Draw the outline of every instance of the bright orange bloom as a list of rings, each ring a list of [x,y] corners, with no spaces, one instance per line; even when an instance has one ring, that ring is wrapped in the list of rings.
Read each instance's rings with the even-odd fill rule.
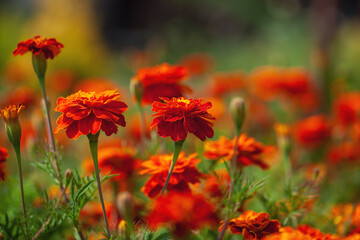
[[[264,169],[270,168],[266,160],[266,155],[269,153],[274,151],[274,147],[270,146],[264,146],[253,138],[249,138],[246,134],[242,134],[239,139],[236,153],[237,155],[237,162],[242,166],[256,165]],[[207,141],[204,146],[205,156],[210,159],[213,160],[224,158],[227,160],[231,160],[233,156],[234,152],[234,146],[236,139],[229,139],[223,136],[221,136],[218,140],[214,141]]]
[[[79,83],[75,85],[75,91],[81,91],[79,90],[86,92],[100,92],[105,91],[109,89],[115,89],[119,88],[117,86],[114,82],[109,79],[103,78],[88,78],[81,80]],[[120,91],[118,90],[121,94],[122,92],[120,88]]]
[[[116,176],[109,179],[116,182],[125,180],[132,175],[139,160],[135,158],[135,154],[136,150],[131,148],[122,146],[121,144],[118,144],[114,146],[107,146],[99,147],[98,154],[98,163],[102,173],[107,174],[111,172],[111,174],[119,174]],[[91,174],[94,170],[92,159],[86,159],[83,163],[83,167],[86,172]]]
[[[351,223],[352,225],[358,228],[360,227],[360,204],[357,204],[355,208],[352,216]]]
[[[194,54],[190,54],[186,56],[180,61],[180,65],[185,67],[187,68],[190,75],[200,75],[204,74],[208,72],[212,69],[214,65],[214,61],[212,57],[206,54],[202,53],[196,53]]]
[[[151,104],[155,101],[160,101],[161,96],[162,97],[170,98],[175,97],[183,97],[184,93],[191,92],[190,88],[180,83],[187,78],[187,72],[186,68],[178,66],[172,66],[164,62],[163,64],[153,67],[139,69],[137,73],[132,79],[137,80],[143,84],[144,90],[144,94],[142,100],[142,104]]]
[[[322,233],[319,229],[312,228],[311,226],[307,225],[300,225],[297,227],[297,231],[298,230],[304,234],[311,237],[311,239],[320,240],[329,240],[337,238],[331,234],[326,234]]]
[[[4,104],[5,105],[18,105],[20,104],[25,106],[28,108],[35,105],[38,101],[37,92],[32,89],[28,87],[23,86],[15,89],[5,95]]]
[[[339,123],[343,125],[347,125],[352,124],[358,121],[359,119],[358,114],[359,116],[360,108],[360,93],[358,92],[351,92],[342,95],[338,97],[334,104],[333,110],[336,118]]]
[[[220,97],[230,92],[236,92],[240,90],[245,88],[245,73],[243,72],[232,72],[228,73],[217,73],[212,76],[212,92],[215,96]]]
[[[101,129],[108,137],[114,133],[117,134],[118,129],[117,124],[124,127],[126,124],[124,117],[122,114],[127,108],[126,104],[118,100],[120,95],[116,90],[109,90],[97,93],[93,92],[84,92],[80,91],[65,98],[61,97],[57,100],[57,106],[55,110],[62,113],[57,120],[58,125],[55,131],[57,133],[62,129],[66,129],[66,133],[69,138],[77,139],[81,135],[96,134]]]
[[[184,238],[190,231],[199,229],[205,225],[212,225],[217,223],[217,217],[214,212],[214,207],[201,195],[195,195],[188,193],[170,192],[166,195],[163,195],[157,198],[153,209],[148,218],[149,225],[153,228],[163,225],[168,225],[174,227],[172,230],[176,236]]]
[[[181,97],[179,98],[171,98],[173,99],[162,98],[163,102],[164,103],[155,101],[152,106],[153,106],[152,111],[156,112],[153,116],[155,117],[151,125],[151,129],[157,127],[157,131],[160,136],[165,137],[170,136],[173,141],[185,140],[187,136],[188,132],[192,133],[204,142],[207,138],[213,138],[214,132],[212,128],[213,124],[211,121],[216,119],[206,111],[213,106],[210,102],[203,103],[203,99],[188,99]]]
[[[10,105],[6,107],[4,108],[6,109],[0,109],[0,114],[1,116],[4,120],[6,124],[13,122],[17,122],[18,121],[18,117],[20,113],[20,111],[24,109],[26,107],[23,105]]]
[[[150,174],[152,175],[141,189],[148,197],[153,198],[159,194],[165,183],[169,170],[172,160],[173,154],[165,154],[163,155],[154,155],[148,160],[142,163],[143,170],[140,171],[139,174]],[[196,154],[192,154],[185,158],[185,153],[181,151],[168,184],[167,189],[170,191],[189,192],[190,190],[189,184],[192,183],[192,184],[200,182],[200,177],[203,175],[197,170],[196,165],[200,160],[196,158]]]
[[[6,160],[8,157],[8,153],[7,149],[6,149],[2,147],[0,147],[0,179],[5,180],[5,173],[4,168],[5,168],[4,164]]]
[[[339,238],[338,236],[330,234],[325,234],[321,232],[317,229],[314,229],[308,226],[304,225],[303,226],[299,226],[298,230],[291,227],[286,227],[280,228],[280,231],[267,237],[266,240],[339,240],[344,238]]]
[[[204,187],[204,191],[209,194],[210,198],[218,198],[216,199],[222,198],[224,194],[229,187],[230,181],[230,177],[227,171],[223,170],[224,171],[217,171],[216,174],[212,174],[206,177]]]
[[[330,138],[331,132],[331,125],[324,115],[315,115],[310,117],[309,117],[300,121],[295,124],[294,129],[294,136],[298,143],[303,146],[308,147],[316,147],[320,145]]]
[[[258,213],[248,210],[241,215],[237,218],[231,219],[228,224],[227,228],[230,227],[231,232],[235,234],[242,234],[245,240],[260,240],[265,239],[266,236],[280,231],[279,230],[280,224],[278,220],[269,220],[269,214],[264,212]],[[222,225],[220,226],[219,231],[222,231],[224,221],[221,221]]]
[[[52,73],[49,77],[49,81],[48,82],[50,86],[50,89],[56,92],[62,92],[69,91],[73,85],[76,79],[76,73],[73,71],[67,69],[63,69]]]
[[[63,44],[59,43],[55,38],[51,38],[47,39],[46,37],[41,38],[40,36],[36,36],[32,38],[25,41],[22,41],[18,43],[17,47],[13,52],[14,56],[18,55],[22,55],[28,52],[32,52],[33,55],[43,54],[46,59],[50,58],[51,59],[52,59],[57,55],[59,54],[61,50],[60,49],[64,47]]]

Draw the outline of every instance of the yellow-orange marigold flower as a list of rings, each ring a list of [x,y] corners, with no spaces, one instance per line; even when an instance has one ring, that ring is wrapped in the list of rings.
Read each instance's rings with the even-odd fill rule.
[[[84,92],[80,91],[65,98],[61,97],[57,100],[57,106],[55,110],[62,113],[57,120],[58,127],[55,131],[57,133],[62,129],[66,129],[66,133],[69,138],[77,139],[81,135],[96,134],[100,129],[104,131],[107,136],[117,133],[119,125],[124,127],[126,124],[124,117],[122,113],[127,110],[127,105],[119,100],[120,95],[115,89],[102,92]]]
[[[245,240],[260,240],[265,239],[266,236],[280,231],[279,230],[280,224],[278,220],[269,220],[269,214],[264,212],[259,213],[253,212],[255,211],[248,210],[238,217],[230,220],[227,227],[229,227],[232,233],[237,234],[242,234]],[[222,231],[224,223],[222,220],[222,225],[220,226],[219,231]]]
[[[242,134],[239,138],[237,146],[236,156],[238,164],[242,166],[256,165],[264,169],[269,168],[269,164],[265,161],[266,159],[266,154],[270,153],[275,151],[274,147],[270,146],[264,146],[253,138],[248,137],[246,134]],[[213,160],[224,158],[228,160],[232,159],[234,152],[234,146],[236,139],[229,139],[223,136],[221,136],[218,140],[214,141],[209,141],[205,142],[204,148],[206,157]]]
[[[8,105],[10,106],[6,106],[4,109],[0,109],[0,114],[1,116],[7,124],[9,123],[18,121],[18,118],[21,110],[22,110],[26,107],[23,105]]]
[[[172,160],[173,154],[164,154],[162,155],[154,155],[148,160],[142,163],[143,170],[140,171],[139,174],[148,174],[152,175],[141,189],[148,197],[152,198],[159,194],[165,183],[169,170]],[[170,191],[189,192],[190,190],[189,184],[192,183],[193,184],[199,182],[202,174],[197,170],[196,165],[200,160],[196,158],[196,154],[192,154],[186,157],[184,152],[180,152],[179,156],[168,184],[167,189]]]

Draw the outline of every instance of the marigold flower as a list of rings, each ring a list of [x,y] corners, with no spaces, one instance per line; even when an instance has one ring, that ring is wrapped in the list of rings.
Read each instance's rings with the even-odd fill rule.
[[[324,115],[316,115],[309,117],[300,121],[295,124],[294,129],[294,136],[298,143],[303,146],[308,147],[317,147],[329,138],[331,134],[331,125]]]
[[[344,162],[353,163],[357,162],[358,159],[360,159],[360,150],[357,144],[355,144],[351,142],[344,142],[340,144],[335,146],[332,146],[329,150],[327,154],[327,158],[331,163],[336,164]]]
[[[0,114],[3,119],[4,120],[6,124],[8,124],[12,122],[17,122],[20,112],[26,107],[23,105],[9,105],[4,108],[5,109],[0,109]]]
[[[4,168],[5,168],[4,164],[6,160],[8,157],[8,152],[6,148],[0,147],[0,179],[5,180],[5,173]]]
[[[153,198],[159,194],[165,183],[169,170],[170,165],[172,160],[173,154],[164,154],[162,155],[154,155],[148,160],[142,163],[142,167],[145,168],[138,173],[141,175],[148,174],[152,175],[141,189],[148,197]],[[186,157],[184,152],[180,152],[179,156],[168,184],[167,189],[171,191],[188,192],[190,191],[189,183],[195,184],[194,183],[200,182],[200,177],[203,175],[197,170],[196,165],[200,160],[196,158],[196,154],[192,154]]]
[[[102,92],[84,92],[80,91],[65,98],[61,97],[57,100],[57,106],[55,110],[62,113],[57,120],[58,127],[55,131],[57,133],[62,129],[66,129],[66,133],[69,138],[77,139],[81,135],[96,134],[101,129],[108,137],[114,133],[117,133],[118,129],[117,124],[124,127],[126,124],[124,117],[122,114],[127,109],[127,105],[119,100],[118,101],[120,94],[115,90],[110,90]]]
[[[174,227],[173,232],[176,236],[184,238],[191,230],[196,230],[206,225],[216,224],[218,219],[214,212],[214,207],[201,195],[195,195],[188,193],[170,192],[166,195],[163,195],[157,198],[152,211],[148,217],[148,223],[153,228],[163,225],[168,224]]]
[[[223,96],[228,93],[238,91],[245,88],[246,87],[245,80],[245,74],[246,73],[238,71],[240,72],[221,73],[217,73],[212,76],[212,85],[211,89],[213,94],[217,97],[219,97]]]
[[[298,230],[294,229],[291,227],[282,227],[284,228],[280,228],[279,233],[272,234],[265,239],[267,240],[315,240],[310,236],[305,234]]]
[[[193,53],[195,54],[190,54],[181,59],[180,64],[182,66],[183,66],[187,68],[190,75],[200,75],[204,74],[208,72],[212,69],[215,64],[214,65],[214,60],[210,55],[203,53]]]
[[[187,72],[186,68],[179,66],[172,66],[164,62],[163,64],[153,67],[139,69],[137,73],[132,79],[137,80],[143,84],[144,90],[144,94],[142,100],[142,104],[151,104],[155,101],[160,101],[161,96],[162,97],[170,98],[175,97],[182,97],[186,93],[192,92],[190,88],[180,83],[187,78]]]
[[[12,52],[14,56],[21,54],[20,55],[26,54],[24,53],[30,52],[34,55],[38,55],[42,53],[47,60],[48,58],[52,59],[57,55],[59,54],[61,50],[64,46],[60,43],[54,38],[49,38],[49,39],[45,37],[36,36],[32,38],[24,41],[19,42],[16,49]]]
[[[333,110],[336,118],[338,122],[342,125],[347,125],[352,124],[358,121],[359,119],[358,114],[360,111],[360,93],[358,92],[350,92],[341,95],[337,98],[334,104]]]
[[[211,121],[216,119],[210,115],[207,110],[213,106],[210,102],[203,103],[203,99],[187,99],[182,97],[178,98],[174,98],[170,99],[166,98],[162,98],[163,102],[164,103],[155,101],[152,106],[153,106],[152,111],[156,112],[153,116],[155,117],[151,125],[151,129],[157,127],[158,134],[163,137],[167,137],[170,136],[173,141],[185,140],[187,136],[188,132],[192,133],[204,142],[206,138],[213,138],[214,132],[212,128],[213,124]]]
[[[337,233],[343,235],[347,227],[348,222],[351,221],[352,215],[353,217],[354,208],[353,204],[349,203],[345,203],[347,204],[338,204],[334,206],[331,210],[332,220],[334,224],[336,227]]]
[[[241,215],[237,218],[231,219],[228,224],[227,228],[230,227],[231,232],[235,234],[242,234],[245,240],[260,240],[265,239],[266,236],[280,231],[279,230],[280,224],[278,220],[269,220],[269,214],[264,212],[258,213],[248,210]],[[222,221],[222,226],[220,226],[219,231],[222,231],[223,226],[225,221]]]
[[[274,152],[274,147],[270,146],[264,146],[253,138],[249,138],[246,134],[241,134],[238,141],[238,145],[236,153],[237,162],[242,166],[256,165],[264,169],[270,168],[268,162],[267,164],[266,158],[268,153]],[[231,160],[233,156],[234,152],[234,146],[236,139],[229,139],[223,136],[221,136],[218,140],[214,141],[209,141],[205,142],[204,148],[206,157],[212,160],[223,158],[227,160]]]
[[[224,171],[217,171],[216,174],[212,174],[208,176],[205,178],[204,191],[209,194],[210,197],[213,198],[221,199],[227,188],[229,188],[230,182],[230,177],[227,171],[223,170]]]
[[[91,226],[95,226],[99,223],[102,218],[103,214],[100,202],[91,202],[87,204],[81,210],[79,214],[79,218],[83,223],[87,227]],[[116,209],[113,203],[109,202],[105,202],[106,208],[106,214],[109,221],[110,228],[115,229],[115,228],[121,219],[119,217],[116,211]]]
[[[319,240],[328,240],[337,239],[336,236],[331,235],[333,234],[327,234],[323,233],[318,229],[312,228],[311,226],[307,225],[300,225],[297,227],[297,231],[298,230],[307,236],[309,236],[312,238],[310,239]]]

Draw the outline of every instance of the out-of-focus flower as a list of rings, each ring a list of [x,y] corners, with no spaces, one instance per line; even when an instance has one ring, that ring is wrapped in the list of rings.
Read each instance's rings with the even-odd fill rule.
[[[360,204],[357,204],[355,207],[351,220],[351,225],[355,226],[356,228],[360,228]]]
[[[61,50],[64,46],[60,43],[54,38],[49,38],[49,39],[45,37],[36,36],[32,38],[24,41],[19,42],[16,49],[12,52],[14,56],[18,55],[22,55],[28,52],[30,52],[34,55],[36,55],[43,54],[46,59],[50,58],[51,59],[52,59],[57,55],[59,54]]]
[[[93,202],[87,203],[81,210],[79,216],[79,220],[87,227],[94,226],[98,225],[103,218],[103,214],[100,202],[94,201]],[[107,219],[109,219],[109,226],[111,229],[115,229],[121,219],[119,219],[116,209],[113,203],[109,202],[105,202]]]
[[[93,92],[84,92],[80,91],[65,98],[61,97],[57,100],[57,106],[55,110],[62,113],[57,120],[58,127],[55,131],[57,133],[62,129],[66,129],[66,133],[69,138],[77,139],[81,135],[96,134],[101,129],[108,137],[114,133],[117,133],[118,129],[117,124],[124,127],[126,124],[124,117],[122,114],[127,109],[127,105],[119,100],[118,101],[120,94],[115,90],[109,90],[107,91],[97,93]]]
[[[272,234],[265,239],[268,240],[335,240],[336,238],[330,239],[332,238],[327,239],[319,238],[313,238],[312,236],[302,232],[300,230],[294,229],[291,227],[282,227],[284,228],[280,228],[279,233]]]
[[[46,82],[50,85],[50,89],[56,92],[64,92],[69,91],[74,83],[75,82],[76,76],[75,72],[66,69],[62,69],[52,73],[49,77],[49,81]],[[115,89],[113,88],[107,88],[110,89]],[[88,90],[82,90],[85,91],[90,91]]]
[[[201,195],[195,195],[188,193],[170,192],[166,195],[163,195],[157,198],[152,211],[148,217],[149,224],[152,228],[156,228],[159,226],[164,225],[173,227],[172,231],[176,236],[184,238],[191,230],[196,230],[206,225],[213,225],[217,223],[217,217],[214,212],[214,207]]]
[[[163,155],[154,155],[148,160],[142,163],[143,170],[140,171],[139,174],[148,174],[152,175],[141,189],[148,197],[153,198],[157,196],[160,192],[164,185],[168,174],[170,165],[172,160],[173,154],[165,154]],[[186,157],[184,152],[180,152],[177,162],[175,166],[167,187],[167,190],[172,191],[185,192],[189,192],[190,188],[189,184],[192,183],[192,184],[200,182],[200,177],[203,175],[197,170],[196,165],[200,160],[196,158],[196,154],[192,154]]]
[[[219,98],[206,98],[205,101],[211,102],[212,106],[209,110],[208,108],[208,113],[212,115],[215,119],[219,120],[222,116],[224,116],[225,111],[226,107],[225,103],[224,103],[223,99]]]
[[[280,231],[279,230],[280,224],[278,220],[270,220],[270,215],[264,212],[258,213],[248,210],[241,215],[237,218],[231,219],[228,224],[227,228],[229,227],[232,233],[237,234],[242,234],[245,240],[260,240],[265,239],[266,236]],[[222,225],[220,226],[219,231],[223,231],[222,230],[224,226],[224,222],[222,221]]]
[[[205,178],[204,191],[209,194],[211,198],[221,199],[229,186],[230,182],[230,177],[227,171],[223,170],[224,171],[217,171],[216,174],[212,174],[208,176]]]
[[[144,90],[144,94],[142,100],[142,104],[151,104],[155,101],[160,101],[161,97],[171,98],[176,97],[183,97],[184,93],[192,92],[190,88],[180,83],[187,78],[188,74],[186,68],[179,66],[172,66],[164,62],[163,64],[153,67],[139,69],[136,75],[133,77],[134,81],[139,81],[143,84]]]
[[[344,234],[346,226],[346,224],[350,221],[354,210],[354,208],[353,204],[349,203],[345,204],[338,204],[334,206],[331,210],[331,211],[333,222],[336,227],[337,231],[337,233],[341,235]]]
[[[108,79],[104,78],[87,78],[82,80],[77,84],[74,87],[76,91],[91,92],[101,92],[106,91],[112,89],[116,89],[118,88],[115,83]],[[122,93],[121,90],[120,93]]]
[[[127,132],[127,136],[133,140],[138,143],[139,142],[141,141],[141,129],[140,120],[138,116],[134,116],[127,122],[129,123],[126,129],[125,129]],[[150,128],[148,127],[145,130],[145,136],[148,138],[150,138]],[[151,126],[150,125],[151,123],[149,118],[147,116],[145,123],[146,126]]]
[[[200,75],[205,74],[212,70],[215,64],[214,65],[214,60],[210,55],[203,53],[193,53],[195,54],[190,54],[186,56],[181,59],[179,65],[183,66],[187,68],[190,75]]]
[[[337,237],[332,235],[333,234],[327,234],[323,233],[318,229],[312,228],[311,226],[307,225],[300,225],[297,227],[297,231],[298,230],[307,236],[309,236],[314,240],[333,240],[338,239]]]
[[[37,93],[32,89],[28,87],[23,86],[15,89],[10,92],[10,93],[5,95],[3,101],[5,106],[6,105],[18,105],[20,104],[29,107],[34,106],[38,101]]]
[[[185,140],[187,136],[188,132],[192,133],[204,142],[207,137],[212,138],[214,134],[212,127],[213,125],[212,120],[216,119],[210,115],[207,110],[213,106],[209,101],[204,103],[202,99],[188,99],[181,97],[179,98],[171,98],[173,99],[162,98],[163,102],[159,102],[155,101],[152,106],[153,106],[152,111],[155,111],[154,118],[150,129],[157,127],[157,131],[160,136],[165,137],[170,136],[173,141]]]
[[[329,150],[327,154],[327,158],[331,163],[336,164],[344,162],[353,163],[360,159],[360,150],[357,144],[355,144],[351,142],[344,142],[340,144],[335,146],[332,146]]]
[[[341,125],[347,125],[352,124],[358,121],[359,119],[358,114],[359,116],[360,108],[360,93],[358,92],[350,92],[339,96],[335,101],[333,109],[336,119]]]
[[[121,143],[113,146],[104,146],[99,148],[98,153],[98,161],[99,167],[102,171],[103,174],[107,174],[111,172],[111,174],[119,174],[117,176],[110,178],[111,181],[120,182],[125,180],[129,178],[133,173],[139,160],[135,156],[136,149],[131,148],[122,146]],[[90,173],[94,171],[94,167],[91,159],[86,159],[83,163],[83,167],[86,173]]]
[[[5,166],[4,164],[8,157],[8,152],[6,148],[0,147],[0,179],[4,181],[5,179],[5,172],[4,170]]]
[[[246,134],[241,134],[238,141],[237,152],[237,161],[240,166],[246,166],[255,165],[261,167],[262,169],[266,169],[270,167],[268,161],[267,157],[271,157],[270,155],[275,152],[275,148],[272,146],[264,146],[253,138],[249,138]],[[210,159],[213,160],[224,158],[227,160],[231,160],[233,156],[234,150],[234,146],[236,139],[229,139],[223,136],[221,136],[218,140],[214,141],[207,141],[204,146],[205,156]]]
[[[46,188],[47,198],[50,200],[54,200],[60,197],[62,193],[59,187],[60,186],[55,185],[51,185],[47,190]],[[36,197],[33,201],[32,205],[37,208],[41,208],[45,206],[47,200],[40,197]],[[68,187],[66,190],[66,195],[69,195],[70,191],[70,190]],[[65,201],[63,197],[63,202]]]
[[[217,73],[212,76],[212,81],[211,90],[210,90],[213,94],[213,95],[217,97],[221,97],[229,93],[233,92],[237,92],[242,89],[246,87],[245,79],[246,77],[244,72],[238,71],[239,72],[221,73]]]
[[[323,180],[327,173],[327,165],[323,163],[320,163],[316,164],[310,164],[305,166],[305,176],[308,181],[314,180],[315,175],[316,177],[316,182]]]
[[[316,147],[320,145],[330,138],[331,134],[331,125],[324,115],[316,115],[309,117],[300,121],[296,123],[293,130],[295,138],[300,145],[307,147]]]

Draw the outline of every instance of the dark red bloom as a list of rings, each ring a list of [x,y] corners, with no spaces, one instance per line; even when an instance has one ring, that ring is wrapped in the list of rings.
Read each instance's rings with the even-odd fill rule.
[[[179,98],[174,98],[170,99],[166,98],[162,98],[163,102],[159,102],[155,101],[152,106],[153,106],[152,111],[156,112],[153,116],[155,117],[151,125],[151,129],[157,127],[158,134],[163,137],[167,137],[170,136],[173,141],[185,140],[187,136],[188,132],[192,133],[204,142],[206,138],[213,138],[214,132],[212,128],[213,124],[211,121],[216,119],[206,111],[213,106],[210,102],[203,103],[203,99],[188,99],[181,97]]]
[[[64,47],[63,44],[59,43],[55,38],[51,38],[47,39],[46,37],[41,38],[40,36],[36,36],[32,38],[24,41],[19,42],[16,49],[12,52],[14,56],[18,55],[22,55],[28,52],[32,52],[32,54],[37,55],[42,53],[47,60],[48,58],[53,59],[55,56],[59,54],[61,50],[60,49]]]
[[[8,156],[8,152],[6,148],[0,147],[0,179],[5,180],[4,163],[6,160]]]
[[[187,92],[191,92],[190,88],[182,84],[181,82],[186,79],[188,74],[186,68],[179,66],[172,66],[164,62],[163,64],[153,67],[139,69],[136,76],[133,77],[133,79],[141,82],[144,88],[144,92],[142,100],[142,104],[151,104],[155,101],[160,101],[160,97],[165,97],[169,98],[176,97],[181,97]]]
[[[152,175],[145,184],[145,186],[141,189],[147,196],[151,198],[155,197],[159,194],[165,183],[169,170],[170,165],[172,160],[173,154],[165,154],[161,155],[154,155],[147,161],[143,162],[142,167],[145,168],[138,173],[141,174],[150,174]],[[189,183],[196,183],[200,182],[200,177],[203,175],[197,170],[196,165],[200,160],[196,158],[196,154],[192,154],[186,158],[184,152],[180,152],[177,162],[175,166],[167,187],[167,190],[171,191],[188,192],[190,191]]]
[[[119,100],[118,101],[120,95],[115,89],[102,92],[84,92],[80,91],[65,98],[61,97],[57,100],[57,106],[55,110],[62,113],[57,120],[58,127],[55,131],[57,133],[62,129],[66,129],[66,133],[69,138],[77,139],[81,135],[88,135],[89,133],[96,134],[100,129],[104,131],[107,136],[117,133],[118,129],[117,124],[124,127],[126,124],[125,119],[122,113],[127,110],[127,105]]]
[[[168,224],[173,227],[172,231],[176,236],[184,238],[191,230],[196,230],[206,225],[217,223],[217,217],[214,212],[214,207],[201,195],[193,195],[189,193],[170,192],[166,195],[163,195],[156,199],[154,207],[148,218],[148,223],[152,228],[156,228],[159,226]]]
[[[248,210],[241,215],[237,218],[230,220],[227,227],[230,227],[232,233],[237,234],[242,234],[245,240],[260,240],[264,239],[268,235],[279,232],[280,224],[278,220],[269,220],[269,214],[264,212],[258,213]],[[222,231],[223,225],[219,229],[219,231]]]

